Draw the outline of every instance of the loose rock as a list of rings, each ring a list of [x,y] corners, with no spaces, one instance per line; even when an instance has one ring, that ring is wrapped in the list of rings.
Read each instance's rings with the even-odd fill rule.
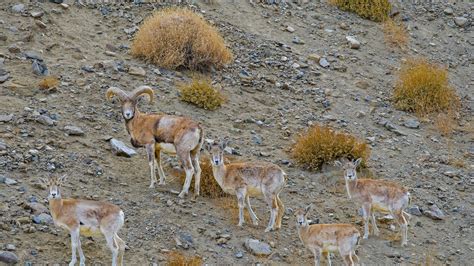
[[[17,4],[12,7],[12,11],[16,13],[22,13],[25,9],[25,5],[23,4]]]
[[[404,126],[408,128],[417,129],[419,128],[420,124],[420,122],[416,119],[409,119],[405,121]]]
[[[129,157],[131,157],[137,154],[135,150],[126,146],[123,142],[116,139],[111,139],[110,142],[112,149],[114,154],[118,156]]]
[[[359,49],[360,47],[360,43],[359,41],[354,38],[356,37],[350,36],[346,36],[346,40],[348,41],[349,45],[350,48],[353,49]]]
[[[454,18],[454,21],[456,25],[460,27],[464,27],[467,24],[468,20],[467,18],[463,17],[458,17]]]
[[[33,222],[36,224],[53,224],[53,217],[52,219],[51,215],[44,213],[40,213],[42,214],[36,215],[33,218]]]
[[[141,67],[137,67],[131,66],[129,69],[128,73],[132,75],[139,76],[144,76],[146,75],[146,71],[142,68]]]
[[[254,255],[259,256],[267,256],[271,254],[272,252],[272,250],[269,244],[265,243],[255,239],[247,239],[244,244],[245,248]]]
[[[80,128],[76,126],[66,126],[65,125],[64,130],[68,135],[75,136],[82,136],[84,135],[84,131]]]
[[[429,210],[426,210],[422,213],[426,216],[431,218],[435,220],[444,220],[445,216],[443,212],[435,205],[432,205]]]
[[[19,259],[15,253],[8,251],[0,251],[0,261],[4,263],[10,264],[14,264],[18,263]]]

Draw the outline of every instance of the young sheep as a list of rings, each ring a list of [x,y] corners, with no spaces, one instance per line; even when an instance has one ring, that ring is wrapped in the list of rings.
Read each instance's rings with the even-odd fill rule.
[[[123,257],[125,249],[125,242],[118,236],[118,232],[124,224],[124,213],[118,206],[105,202],[87,200],[67,199],[62,199],[60,189],[65,177],[58,178],[51,178],[48,180],[40,180],[49,186],[49,195],[48,195],[50,211],[55,224],[66,229],[70,232],[71,238],[72,258],[69,265],[75,265],[77,260],[76,249],[79,253],[81,266],[85,265],[85,257],[82,250],[80,238],[81,234],[87,236],[96,235],[102,233],[106,239],[108,247],[112,250],[112,265],[123,265]]]
[[[294,211],[297,219],[297,228],[299,237],[305,247],[309,249],[314,255],[315,266],[320,264],[320,258],[323,252],[327,252],[327,261],[329,265],[331,265],[330,252],[338,251],[343,258],[346,265],[354,265],[354,258],[358,264],[359,259],[355,252],[360,236],[360,234],[356,227],[350,224],[316,224],[310,225],[308,224],[307,215],[312,206],[310,205],[304,209],[300,208]]]
[[[232,163],[224,165],[223,153],[226,146],[226,141],[220,145],[207,143],[206,145],[211,154],[211,163],[214,177],[217,182],[224,192],[237,196],[239,211],[239,226],[243,226],[244,220],[243,210],[245,206],[247,207],[254,225],[258,225],[258,219],[251,207],[249,196],[257,196],[263,194],[265,201],[269,206],[271,210],[271,216],[265,232],[281,228],[281,222],[284,212],[284,206],[279,197],[279,194],[282,190],[285,184],[286,173],[278,166],[271,163],[259,162]]]
[[[142,113],[138,110],[137,105],[140,95],[148,95],[151,103],[154,95],[152,89],[147,86],[141,86],[129,93],[118,88],[112,87],[107,90],[106,96],[109,100],[116,95],[121,102],[122,110],[122,115],[125,121],[126,128],[131,137],[131,142],[134,147],[141,147],[145,146],[147,152],[151,178],[150,188],[153,188],[156,181],[155,171],[157,167],[160,178],[160,185],[165,184],[165,175],[161,163],[161,151],[170,154],[176,154],[182,165],[186,174],[186,179],[179,197],[184,197],[188,192],[191,182],[194,173],[195,179],[195,196],[199,196],[201,171],[199,160],[199,156],[203,140],[203,131],[200,125],[188,118],[176,116],[156,114],[146,114]]]
[[[401,228],[402,239],[401,244],[403,246],[407,245],[408,215],[404,210],[408,207],[410,194],[407,189],[393,182],[383,180],[363,179],[358,179],[356,169],[361,162],[361,158],[354,161],[349,161],[343,165],[340,161],[336,161],[335,164],[343,167],[347,193],[349,198],[362,205],[364,220],[364,234],[363,238],[367,239],[369,235],[369,218],[370,216],[375,236],[379,234],[374,213],[377,211],[389,213],[394,217]]]

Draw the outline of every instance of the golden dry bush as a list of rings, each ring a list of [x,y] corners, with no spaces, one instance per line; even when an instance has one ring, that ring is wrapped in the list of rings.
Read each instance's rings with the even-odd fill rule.
[[[205,197],[212,198],[216,198],[223,197],[227,195],[221,188],[215,179],[213,175],[211,162],[209,157],[205,155],[201,155],[200,162],[201,170],[202,170],[201,174],[200,187],[200,195]],[[185,175],[182,169],[178,175],[181,185],[183,185],[185,180]],[[225,164],[235,160],[233,157],[226,156],[225,159]],[[190,189],[194,193],[194,186],[191,186]]]
[[[367,19],[379,22],[387,19],[391,10],[391,5],[389,0],[330,0],[330,3],[336,6],[341,10],[353,12],[357,14],[361,17]]]
[[[388,19],[383,22],[383,27],[385,42],[392,47],[405,48],[408,42],[408,35],[407,31],[405,27],[401,21],[396,21],[392,19]]]
[[[365,166],[370,154],[370,149],[368,144],[347,133],[338,132],[327,126],[315,125],[304,132],[297,139],[292,151],[292,156],[298,164],[312,170],[316,170],[320,169],[324,163],[331,163],[335,160],[344,158],[353,159],[362,158],[362,166]]]
[[[180,89],[180,97],[182,101],[188,102],[205,109],[210,110],[214,110],[218,108],[225,102],[225,98],[220,91],[216,89],[212,86],[210,78],[196,77],[189,83],[184,83],[179,85]]]
[[[219,68],[231,62],[233,58],[231,51],[226,46],[224,40],[215,28],[194,12],[185,8],[168,8],[154,13],[154,14],[146,19],[135,36],[131,48],[131,54],[136,57],[166,68],[175,69],[182,67],[194,70],[204,70],[214,67]]]
[[[57,77],[53,76],[48,76],[44,78],[38,83],[39,88],[46,90],[56,89],[59,84],[59,81]]]
[[[200,266],[204,263],[203,262],[202,258],[198,256],[187,256],[184,254],[180,252],[176,251],[171,251],[168,255],[168,257],[166,265],[171,266]]]
[[[447,69],[438,65],[431,63],[424,59],[420,58],[416,59],[410,59],[403,63],[395,87],[393,98],[396,107],[401,110],[415,113],[421,116],[436,112],[452,112],[458,109],[460,104],[460,100],[455,91],[449,84],[448,77],[448,73]]]

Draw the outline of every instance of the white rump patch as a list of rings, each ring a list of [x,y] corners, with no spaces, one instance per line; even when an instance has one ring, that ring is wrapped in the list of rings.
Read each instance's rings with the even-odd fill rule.
[[[160,148],[162,152],[169,154],[176,154],[176,149],[174,144],[166,143],[160,143]]]

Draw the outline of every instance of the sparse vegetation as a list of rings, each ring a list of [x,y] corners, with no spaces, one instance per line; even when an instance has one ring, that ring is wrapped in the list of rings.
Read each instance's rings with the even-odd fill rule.
[[[392,19],[388,19],[384,21],[383,27],[385,42],[392,47],[405,48],[408,42],[408,34],[405,27],[401,21],[396,21]]]
[[[391,9],[391,5],[389,0],[330,0],[330,3],[336,6],[341,10],[353,12],[359,15],[360,17],[379,22],[387,19]]]
[[[57,89],[58,84],[59,86],[59,81],[57,77],[53,76],[48,76],[44,78],[40,80],[40,81],[38,84],[39,88],[43,89],[44,90],[52,90]]]
[[[448,111],[453,111],[459,108],[460,101],[454,89],[449,85],[448,78],[448,72],[446,68],[431,63],[424,59],[409,59],[403,64],[399,74],[399,78],[396,84],[393,97],[396,107],[402,110],[415,113],[421,116],[435,112]]]
[[[435,127],[441,135],[446,137],[451,135],[454,131],[454,124],[455,120],[452,114],[448,113],[439,113],[435,119],[434,123]]]
[[[183,8],[170,8],[156,12],[144,21],[134,39],[131,49],[131,54],[136,57],[144,59],[159,66],[171,69],[174,69],[182,67],[194,70],[200,70],[207,69],[211,67],[220,67],[231,62],[233,58],[232,54],[225,44],[224,40],[215,28],[205,21],[202,17],[190,10]]]
[[[187,256],[180,252],[176,251],[171,251],[168,255],[167,263],[165,263],[169,266],[201,266],[203,263],[202,258],[198,256]]]
[[[213,87],[209,78],[195,77],[190,83],[186,84],[179,84],[181,96],[180,96],[183,101],[191,103],[208,110],[214,110],[220,107],[224,103],[225,99],[221,92]]]
[[[370,154],[370,147],[364,142],[349,134],[335,131],[329,127],[325,126],[317,125],[310,128],[300,136],[298,138],[292,150],[292,156],[296,161],[299,164],[312,170],[320,169],[324,163],[331,163],[335,160],[341,158],[353,159],[362,158],[362,166],[364,166],[368,159]]]

